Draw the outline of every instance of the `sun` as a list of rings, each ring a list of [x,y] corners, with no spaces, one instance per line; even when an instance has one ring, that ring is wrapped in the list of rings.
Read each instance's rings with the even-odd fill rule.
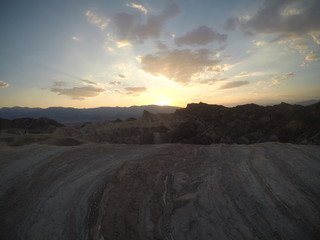
[[[162,98],[158,100],[155,104],[161,106],[169,106],[171,103],[169,99]]]

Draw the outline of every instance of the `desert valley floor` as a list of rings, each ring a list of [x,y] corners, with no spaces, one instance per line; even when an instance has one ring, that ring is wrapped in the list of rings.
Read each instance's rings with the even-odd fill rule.
[[[121,239],[216,239],[221,240],[237,239],[320,239],[320,147],[316,145],[297,145],[281,143],[263,143],[248,145],[226,144],[201,145],[181,144],[137,145],[92,143],[75,146],[55,146],[36,143],[17,147],[0,146],[0,225],[1,239],[96,239],[100,240]]]

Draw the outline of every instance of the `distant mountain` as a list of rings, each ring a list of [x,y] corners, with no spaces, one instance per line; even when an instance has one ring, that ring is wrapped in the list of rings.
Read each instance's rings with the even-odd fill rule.
[[[95,122],[109,120],[107,121],[119,119],[124,120],[130,118],[137,118],[141,116],[145,110],[152,113],[173,113],[178,107],[167,106],[149,105],[144,106],[120,107],[104,107],[83,109],[71,108],[56,107],[44,108],[32,108],[24,107],[0,108],[0,118],[10,119],[23,118],[49,118],[59,122],[67,124],[68,123]]]
[[[305,106],[311,105],[316,103],[320,101],[319,99],[317,100],[308,100],[297,102],[294,104]]]

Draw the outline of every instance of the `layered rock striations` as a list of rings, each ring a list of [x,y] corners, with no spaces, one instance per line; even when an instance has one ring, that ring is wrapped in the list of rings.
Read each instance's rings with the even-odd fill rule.
[[[265,239],[316,240],[319,236],[320,209],[318,204],[320,200],[319,182],[320,170],[320,147],[313,145],[297,145],[278,143],[261,143],[249,145],[230,145],[226,144],[208,145],[175,144],[145,145],[88,144],[77,146],[63,147],[37,144],[0,150],[0,225],[1,239],[78,239],[116,240],[126,239],[174,239],[178,240],[193,239],[243,240],[250,239]]]

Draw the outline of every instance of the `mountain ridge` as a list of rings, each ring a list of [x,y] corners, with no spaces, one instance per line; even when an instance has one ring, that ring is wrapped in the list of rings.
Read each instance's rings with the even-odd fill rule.
[[[211,105],[200,102],[188,104],[186,108],[176,109],[174,113],[151,113],[144,109],[139,118],[130,118],[123,120],[119,119],[111,121],[87,122],[70,126],[59,126],[53,122],[48,120],[44,121],[44,125],[37,125],[39,121],[27,119],[9,120],[1,120],[1,125],[6,125],[12,128],[22,128],[24,135],[21,135],[21,131],[13,129],[7,130],[1,126],[2,131],[0,137],[10,145],[16,145],[16,141],[20,144],[24,142],[23,138],[35,138],[34,133],[50,134],[55,137],[59,136],[64,138],[69,137],[77,139],[81,142],[104,142],[118,144],[159,144],[168,143],[207,144],[219,143],[234,144],[250,144],[264,142],[278,142],[300,144],[320,144],[320,102],[309,106],[293,105],[285,103],[266,107],[253,104],[240,105],[235,107],[226,107],[219,105]],[[35,126],[30,129],[28,124],[33,121]],[[15,125],[14,121],[22,124]],[[32,136],[25,136],[30,133]],[[21,123],[29,123],[24,125]]]
[[[119,119],[124,120],[131,117],[136,118],[141,116],[144,110],[150,111],[156,113],[171,113],[180,107],[170,106],[148,105],[144,105],[142,106],[120,107],[108,107],[86,108],[59,107],[39,108],[20,107],[16,107],[8,108],[9,107],[0,108],[0,118],[10,119],[10,120],[18,118],[49,118],[64,124],[78,123],[85,122],[90,122],[107,121]]]

